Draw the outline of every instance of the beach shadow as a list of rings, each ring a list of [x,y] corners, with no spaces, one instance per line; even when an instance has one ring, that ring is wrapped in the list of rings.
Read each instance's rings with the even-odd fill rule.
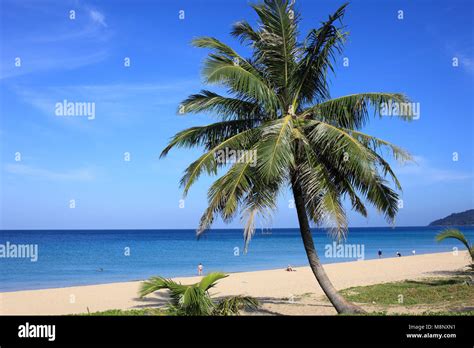
[[[440,271],[426,272],[431,275],[444,276],[471,276],[473,275],[472,271],[468,270],[457,270],[453,271]]]
[[[278,307],[274,309],[263,308],[264,305],[272,305],[277,306],[281,305],[286,306],[290,305],[295,306],[308,306],[314,308],[317,312],[317,308],[325,309],[329,308],[329,309],[333,308],[331,304],[314,299],[310,301],[306,298],[295,297],[294,302],[293,302],[286,298],[268,297],[256,297],[260,304],[260,306],[256,309],[243,311],[243,315],[264,315],[281,316],[285,314],[278,311]],[[133,306],[134,309],[157,308],[161,308],[165,307],[169,304],[170,298],[167,294],[158,292],[143,298],[136,297],[132,300],[139,303]],[[214,300],[219,300],[224,297],[218,297]]]
[[[455,308],[451,309],[451,312],[459,312],[459,313],[463,312],[467,312],[474,311],[474,307],[457,307],[459,308]]]
[[[242,312],[244,316],[245,315],[259,315],[278,316],[282,316],[283,314],[263,308],[259,308],[255,310],[246,310]]]
[[[166,306],[169,302],[170,301],[170,297],[166,294],[154,293],[153,296],[146,297],[142,298],[138,297],[132,299],[135,300],[133,301],[142,303],[143,304],[138,304],[132,307],[137,309],[150,308],[158,308]]]
[[[432,287],[448,285],[459,284],[461,281],[458,279],[437,279],[433,280],[406,280],[405,283],[415,285],[428,285]]]
[[[278,307],[276,310],[270,310],[266,308],[262,308],[263,305],[267,304],[274,305],[293,306],[297,306],[312,307],[318,313],[318,308],[323,310],[321,311],[326,313],[326,309],[332,309],[333,307],[329,302],[323,302],[313,298],[309,302],[307,298],[302,298],[296,297],[293,303],[288,299],[284,298],[266,297],[257,298],[261,305],[259,308],[252,312],[252,314],[258,315],[260,314],[265,315],[276,315],[281,316],[285,314],[278,311]]]

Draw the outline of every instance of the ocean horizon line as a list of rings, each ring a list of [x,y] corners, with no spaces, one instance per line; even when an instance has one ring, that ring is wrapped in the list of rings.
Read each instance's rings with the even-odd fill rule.
[[[0,232],[5,231],[162,231],[186,231],[195,230],[198,228],[80,228],[76,229],[66,228],[29,228],[27,229],[0,229]],[[349,226],[348,229],[381,229],[414,228],[447,228],[456,227],[454,228],[464,227],[468,228],[474,226],[474,225],[451,225],[447,226],[413,225],[406,225],[404,226]],[[256,230],[266,229],[279,230],[299,229],[299,227],[257,227]],[[239,228],[231,227],[233,228],[213,228],[206,230],[209,231],[234,230],[235,231],[243,230],[243,227]],[[332,227],[311,227],[311,229],[327,230]]]

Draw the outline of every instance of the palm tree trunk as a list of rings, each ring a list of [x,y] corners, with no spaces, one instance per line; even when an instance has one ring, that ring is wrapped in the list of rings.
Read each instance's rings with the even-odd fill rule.
[[[315,248],[310,228],[305,206],[304,198],[301,187],[295,176],[293,176],[292,183],[292,187],[299,223],[301,235],[310,266],[319,284],[326,295],[337,311],[339,313],[365,313],[365,311],[347,300],[339,294],[329,279],[320,261]]]

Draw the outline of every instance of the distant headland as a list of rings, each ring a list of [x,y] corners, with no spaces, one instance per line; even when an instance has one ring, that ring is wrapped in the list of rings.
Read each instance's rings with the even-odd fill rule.
[[[474,225],[474,209],[471,209],[466,211],[458,213],[454,213],[444,218],[436,220],[430,223],[429,226],[463,226]]]

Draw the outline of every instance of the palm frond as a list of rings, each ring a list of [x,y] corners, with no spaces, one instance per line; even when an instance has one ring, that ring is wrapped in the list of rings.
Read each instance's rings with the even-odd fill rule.
[[[211,288],[216,285],[217,281],[228,276],[219,272],[209,274],[202,278],[199,283],[188,285],[182,285],[171,280],[160,277],[152,277],[141,285],[139,292],[141,298],[152,292],[164,289],[168,290],[171,298],[167,308],[169,314],[183,316],[198,316],[221,315],[238,315],[240,310],[247,308],[251,309],[256,308],[259,304],[257,300],[251,297],[245,296],[233,296],[227,297],[217,302],[212,299],[208,291]]]
[[[226,316],[239,315],[239,312],[244,309],[249,310],[254,310],[258,308],[260,304],[258,300],[252,297],[248,296],[231,296],[225,298],[218,302],[214,310],[214,315]]]
[[[362,132],[349,129],[343,129],[348,133],[366,146],[370,148],[374,151],[384,148],[390,150],[392,157],[399,161],[399,162],[404,163],[409,161],[413,161],[413,158],[409,152],[402,148],[382,139],[362,133]]]
[[[399,105],[407,105],[409,113],[400,115],[401,119],[409,121],[414,117],[411,107],[410,101],[403,94],[397,93],[383,93],[377,92],[375,93],[364,93],[356,94],[335,98],[315,105],[306,109],[302,112],[301,116],[324,121],[345,128],[354,129],[358,129],[364,126],[368,122],[370,106],[374,111],[374,115],[382,116],[384,110],[387,108],[387,115],[392,115],[395,108]]]
[[[211,315],[214,309],[214,304],[211,299],[207,294],[205,290],[203,290],[198,286],[189,286],[186,290],[180,299],[179,308],[179,315],[198,316],[206,316]]]
[[[290,78],[296,65],[296,54],[298,50],[297,37],[297,25],[299,18],[298,14],[293,10],[293,5],[287,0],[265,0],[263,4],[252,5],[260,20],[260,30],[262,39],[255,42],[258,49],[256,53],[258,62],[264,65],[267,77],[276,86],[278,86],[283,94],[287,94],[286,88],[288,87]]]
[[[237,212],[238,206],[242,197],[250,190],[251,184],[249,173],[251,166],[251,162],[245,163],[236,163],[230,168],[228,172],[214,182],[209,189],[208,194],[208,207],[201,218],[200,224],[196,234],[198,238],[213,222],[216,215],[221,214],[222,219],[225,221],[230,221]]]
[[[384,214],[388,221],[392,221],[395,216],[398,209],[398,195],[388,186],[386,181],[377,172],[376,164],[378,160],[377,154],[367,148],[355,138],[340,128],[318,121],[308,121],[305,127],[308,134],[307,138],[313,148],[314,156],[330,170],[330,176],[337,179],[339,184],[346,179],[346,186],[349,182],[356,188],[351,191],[357,191],[363,194],[378,210]]]
[[[250,174],[252,184],[250,189],[243,198],[241,203],[242,207],[241,212],[241,220],[244,226],[244,254],[248,251],[249,244],[255,232],[255,220],[258,217],[268,223],[272,216],[272,212],[276,209],[277,204],[276,203],[280,187],[285,183],[281,180],[274,180],[271,182],[265,182],[257,172]],[[257,170],[252,167],[251,172]]]
[[[216,52],[226,56],[232,59],[235,58],[241,61],[242,64],[247,64],[247,61],[241,56],[232,48],[222,42],[216,38],[212,37],[198,37],[200,38],[193,39],[192,43],[195,47],[211,49]],[[251,66],[247,66],[247,68],[252,68]]]
[[[251,45],[254,45],[260,41],[261,39],[260,33],[254,30],[250,24],[246,21],[240,21],[236,23],[235,23],[232,28],[231,35],[239,39],[241,43],[247,43]]]
[[[254,72],[254,69],[250,69],[225,56],[214,54],[210,54],[204,63],[203,71],[203,75],[206,83],[227,86],[232,93],[250,99],[256,100],[260,103],[261,107],[265,109],[268,114],[276,115],[276,111],[280,103],[273,90],[261,76]]]
[[[161,277],[151,277],[146,281],[141,284],[139,291],[139,296],[142,298],[149,294],[159,290],[166,289],[170,291],[170,295],[174,304],[177,304],[184,293],[187,290],[188,286],[180,284],[172,280]]]
[[[258,104],[250,100],[246,100],[237,98],[225,97],[213,92],[206,90],[204,90],[199,93],[191,95],[181,103],[182,111],[184,113],[197,113],[206,112],[215,114],[223,120],[249,120],[260,121],[266,117]]]
[[[203,277],[199,283],[198,282],[198,286],[201,290],[206,291],[215,286],[218,280],[228,277],[229,276],[225,274],[220,272],[213,272]]]
[[[335,58],[335,53],[342,53],[342,47],[346,39],[347,33],[342,31],[344,29],[335,26],[334,23],[343,19],[347,3],[338,8],[320,28],[311,30],[305,41],[305,52],[294,72],[292,79],[294,93],[292,103],[295,110],[301,105],[306,103],[310,103],[315,100],[320,101],[329,98],[329,90],[327,82],[327,74],[328,70],[334,71],[332,64]]]
[[[384,159],[379,151],[382,147],[388,149],[391,153],[392,157],[396,159],[399,162],[403,164],[407,162],[414,162],[413,157],[405,150],[399,147],[384,140],[371,136],[365,134],[354,130],[344,129],[346,131],[360,142],[371,151],[372,154],[376,157],[376,161],[378,165],[382,168],[383,176],[389,175],[398,190],[402,190],[401,184],[395,174],[388,162]]]
[[[452,228],[450,228],[441,232],[435,237],[436,241],[440,242],[446,239],[453,239],[457,240],[463,244],[469,252],[471,257],[474,262],[474,248],[473,250],[474,245],[470,245],[470,244],[466,237],[460,230]]]
[[[234,66],[239,66],[253,75],[260,78],[261,82],[271,89],[271,85],[264,78],[264,76],[260,70],[256,69],[250,60],[246,59],[240,55],[233,49],[219,40],[213,37],[201,37],[193,40],[192,43],[195,46],[201,48],[207,48],[212,50],[216,53],[210,55],[210,57],[218,58],[222,58],[225,60],[231,60]]]
[[[258,161],[257,167],[264,181],[269,182],[273,181],[276,178],[284,177],[288,171],[293,165],[294,162],[292,141],[293,117],[289,115],[270,124],[267,124],[262,133],[260,141],[259,141],[256,146]]]
[[[259,127],[254,129],[250,129],[239,133],[223,141],[201,156],[186,169],[185,173],[180,182],[182,187],[184,187],[183,194],[186,195],[192,185],[202,173],[204,171],[210,174],[216,174],[219,165],[225,165],[225,163],[219,163],[216,158],[217,151],[221,150],[225,150],[226,147],[235,150],[242,149],[242,145],[247,143],[260,131]]]
[[[213,148],[217,148],[220,143],[245,131],[252,129],[257,121],[255,120],[231,120],[229,121],[217,122],[209,125],[203,126],[192,127],[177,133],[163,150],[159,157],[162,158],[166,156],[172,148],[189,148],[202,146],[206,149],[210,150]]]
[[[322,164],[309,161],[300,166],[298,179],[304,195],[306,203],[306,208],[309,216],[315,223],[326,226],[331,236],[338,240],[344,239],[347,232],[347,220],[345,212],[340,199],[341,194],[340,187],[334,181],[325,167]],[[307,152],[313,152],[309,148]],[[314,155],[306,153],[312,157]],[[316,162],[316,157],[312,159]]]

